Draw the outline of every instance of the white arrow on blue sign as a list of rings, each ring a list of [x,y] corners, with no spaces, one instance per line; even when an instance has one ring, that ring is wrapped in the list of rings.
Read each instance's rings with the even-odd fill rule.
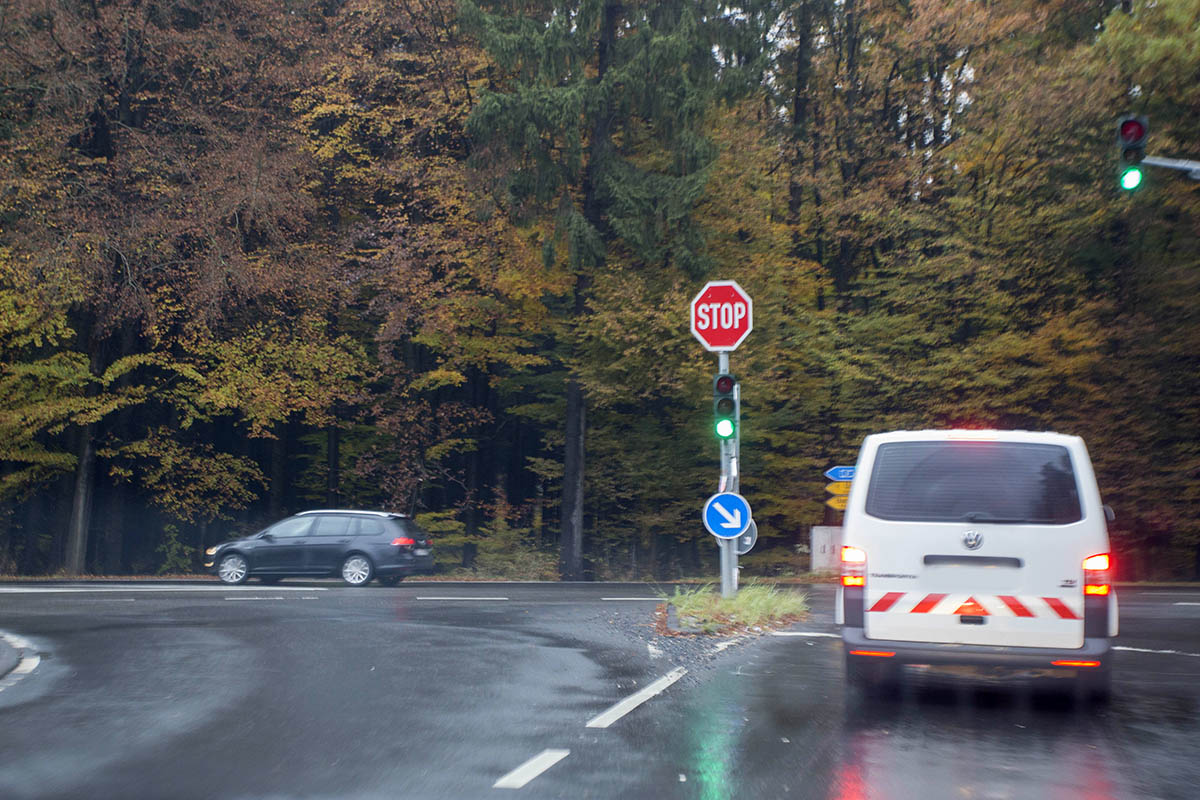
[[[835,466],[825,471],[824,476],[831,481],[852,481],[856,471],[854,466]]]
[[[748,502],[739,494],[731,492],[713,494],[705,503],[702,514],[704,525],[708,531],[719,538],[734,539],[741,535],[751,524],[751,511]]]

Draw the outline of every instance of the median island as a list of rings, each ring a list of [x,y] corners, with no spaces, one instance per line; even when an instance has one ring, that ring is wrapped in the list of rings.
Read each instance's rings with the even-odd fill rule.
[[[694,588],[676,587],[673,596],[660,591],[662,601],[655,611],[655,628],[658,633],[665,636],[708,635],[728,636],[764,633],[785,627],[803,618],[808,610],[807,595],[787,588],[782,589],[772,584],[749,584],[729,598],[723,598],[715,586],[710,584]]]

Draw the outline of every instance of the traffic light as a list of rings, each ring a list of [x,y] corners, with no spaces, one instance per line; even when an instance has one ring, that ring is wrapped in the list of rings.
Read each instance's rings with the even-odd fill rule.
[[[1119,160],[1119,185],[1123,189],[1131,192],[1142,184],[1143,174],[1140,164],[1145,154],[1146,141],[1148,134],[1148,121],[1145,116],[1127,115],[1118,120],[1117,133],[1117,141]]]
[[[721,373],[714,376],[713,389],[714,429],[717,436],[722,439],[728,439],[734,436],[736,432],[736,401],[735,397],[736,379],[730,374]]]

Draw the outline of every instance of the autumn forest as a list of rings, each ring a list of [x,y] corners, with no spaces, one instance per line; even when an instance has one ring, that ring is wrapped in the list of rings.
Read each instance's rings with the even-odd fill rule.
[[[863,435],[889,429],[958,426],[1052,430],[1084,436],[1110,506],[1118,576],[1127,580],[1200,578],[1200,184],[1183,172],[1151,168],[1137,192],[1117,186],[1116,119],[1132,111],[1150,119],[1149,155],[1200,160],[1200,0],[805,0],[319,0],[0,0],[0,575],[174,574],[198,571],[202,548],[308,507],[381,508],[412,513],[435,537],[439,573],[469,577],[629,579],[716,576],[716,549],[698,514],[717,486],[717,443],[710,430],[716,358],[690,336],[687,304],[707,280],[734,279],[754,297],[754,331],[730,359],[742,387],[742,492],[753,504],[760,537],[745,574],[790,575],[808,570],[808,527],[839,522],[823,491],[827,466],[852,463]]]

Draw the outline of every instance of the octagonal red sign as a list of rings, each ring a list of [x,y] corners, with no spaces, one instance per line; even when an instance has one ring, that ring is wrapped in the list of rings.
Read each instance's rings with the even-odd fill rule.
[[[752,329],[752,302],[748,294],[734,281],[711,281],[696,295],[691,304],[691,329],[694,336],[710,351],[732,351],[740,345]]]

